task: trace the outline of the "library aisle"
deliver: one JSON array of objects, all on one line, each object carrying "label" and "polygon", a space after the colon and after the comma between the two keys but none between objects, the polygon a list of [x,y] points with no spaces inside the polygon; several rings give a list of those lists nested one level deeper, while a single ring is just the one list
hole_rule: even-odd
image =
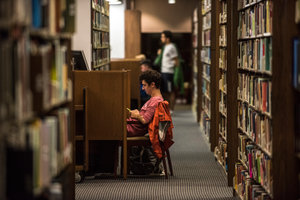
[{"label": "library aisle", "polygon": [[178,106],[173,115],[174,129],[174,138],[175,144],[171,147],[170,152],[172,160],[174,172],[174,177],[170,177],[166,181],[164,177],[150,177],[134,178],[129,176],[127,180],[120,178],[116,179],[110,178],[87,179],[82,183],[76,185],[76,200],[111,199],[161,199],[183,200],[184,199],[199,199],[214,200],[223,199],[225,200],[234,199],[232,188],[227,186],[227,181],[223,170],[216,162],[213,154],[210,150],[206,140],[200,130],[189,106]]}]

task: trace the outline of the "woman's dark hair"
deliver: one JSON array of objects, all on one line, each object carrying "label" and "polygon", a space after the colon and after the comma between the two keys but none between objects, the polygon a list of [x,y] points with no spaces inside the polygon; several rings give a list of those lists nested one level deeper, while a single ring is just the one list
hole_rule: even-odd
[{"label": "woman's dark hair", "polygon": [[165,37],[170,39],[171,42],[172,38],[172,32],[168,30],[164,30],[162,33],[166,36]]},{"label": "woman's dark hair", "polygon": [[146,71],[141,73],[139,77],[140,82],[142,82],[142,80],[143,80],[149,84],[149,85],[153,82],[154,82],[157,89],[161,88],[160,87],[161,81],[161,77],[160,73],[154,70],[148,70]]}]

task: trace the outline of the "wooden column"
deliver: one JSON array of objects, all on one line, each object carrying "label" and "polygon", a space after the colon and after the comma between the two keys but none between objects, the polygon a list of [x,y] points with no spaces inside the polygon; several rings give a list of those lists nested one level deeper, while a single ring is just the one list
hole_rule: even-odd
[{"label": "wooden column", "polygon": [[292,38],[297,35],[297,27],[295,24],[295,1],[273,0],[273,45],[272,68],[273,72],[272,79],[272,118],[273,140],[272,164],[273,169],[272,173],[273,177],[273,189],[274,199],[296,199],[296,194],[297,192],[295,178],[296,174],[295,169],[295,155],[294,146],[295,142],[294,105],[294,92],[292,86],[292,60],[293,56],[292,45]]},{"label": "wooden column", "polygon": [[201,53],[202,39],[201,35],[202,31],[202,24],[203,26],[202,17],[202,8],[201,1],[199,1],[197,7],[198,5],[198,39],[197,62],[198,69],[197,78],[198,78],[197,85],[198,98],[197,101],[197,120],[198,124],[200,121],[202,109],[202,76],[203,68],[201,60]]},{"label": "wooden column", "polygon": [[126,10],[125,13],[125,58],[135,58],[135,56],[141,53],[141,12],[138,10]]},{"label": "wooden column", "polygon": [[238,110],[237,105],[238,105],[237,98],[238,75],[237,66],[237,46],[238,48],[237,39],[237,31],[238,21],[237,4],[237,0],[229,0],[227,6],[228,13],[227,20],[227,49],[228,47],[227,55],[227,135],[228,141],[227,139],[228,145],[228,185],[231,186],[233,185],[233,178],[235,174],[235,164],[238,158],[238,148],[237,111]]},{"label": "wooden column", "polygon": [[218,145],[219,131],[219,82],[220,76],[219,67],[218,62],[219,64],[219,14],[218,16],[219,10],[219,2],[217,1],[212,1],[211,25],[211,80],[210,78],[211,83],[210,87],[211,93],[211,126],[210,135],[211,151],[214,151],[215,147]]}]

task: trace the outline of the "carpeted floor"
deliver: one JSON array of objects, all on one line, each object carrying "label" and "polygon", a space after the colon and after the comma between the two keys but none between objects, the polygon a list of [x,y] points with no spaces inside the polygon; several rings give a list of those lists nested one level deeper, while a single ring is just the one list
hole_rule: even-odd
[{"label": "carpeted floor", "polygon": [[227,181],[224,173],[221,168],[216,162],[213,155],[209,150],[207,142],[203,135],[202,135],[189,106],[178,106],[173,115],[174,131],[174,139],[175,143],[170,150],[174,172],[175,176],[165,180],[164,177],[130,177],[125,181],[121,177],[116,179],[107,177],[100,177],[92,179],[87,179],[82,183],[76,185],[76,200],[121,200],[125,199],[150,200],[156,200],[160,199],[165,200],[183,200],[192,199],[196,200],[200,199],[213,200],[225,199],[223,200],[235,199],[233,196],[232,188],[227,186]]}]

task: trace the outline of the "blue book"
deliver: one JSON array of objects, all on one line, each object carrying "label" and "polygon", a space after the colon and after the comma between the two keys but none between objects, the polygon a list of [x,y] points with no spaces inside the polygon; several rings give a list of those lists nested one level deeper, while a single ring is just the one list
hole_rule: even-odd
[{"label": "blue book", "polygon": [[293,87],[296,89],[300,90],[300,58],[300,53],[299,48],[300,42],[299,38],[295,38],[293,41]]},{"label": "blue book", "polygon": [[42,13],[41,0],[32,0],[32,26],[35,28],[40,28],[42,24]]}]

